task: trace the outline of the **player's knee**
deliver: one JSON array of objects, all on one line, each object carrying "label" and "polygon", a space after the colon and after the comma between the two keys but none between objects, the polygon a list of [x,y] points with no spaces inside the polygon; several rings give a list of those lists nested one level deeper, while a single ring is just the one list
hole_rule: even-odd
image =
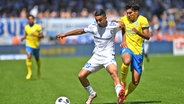
[{"label": "player's knee", "polygon": [[82,73],[79,73],[78,76],[79,79],[82,79],[86,77],[86,75]]},{"label": "player's knee", "polygon": [[79,80],[80,79],[83,77],[82,74],[79,73],[78,76]]},{"label": "player's knee", "polygon": [[129,58],[122,58],[122,60],[125,65],[129,65],[131,61],[131,59]]},{"label": "player's knee", "polygon": [[79,73],[78,76],[79,79],[81,80],[85,80],[87,77],[91,72],[87,70],[82,69]]},{"label": "player's knee", "polygon": [[28,53],[27,56],[28,59],[31,59],[32,55],[31,53]]},{"label": "player's knee", "polygon": [[121,56],[122,60],[125,65],[129,65],[131,61],[131,56],[128,54],[130,53],[126,53]]},{"label": "player's knee", "polygon": [[129,65],[130,64],[130,60],[129,59],[125,59],[124,61],[123,59],[123,63],[126,65]]}]

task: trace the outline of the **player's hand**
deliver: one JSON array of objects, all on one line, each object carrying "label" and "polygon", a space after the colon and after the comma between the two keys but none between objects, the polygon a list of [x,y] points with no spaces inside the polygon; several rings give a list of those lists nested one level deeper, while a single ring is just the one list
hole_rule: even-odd
[{"label": "player's hand", "polygon": [[30,34],[32,35],[30,36],[37,37],[39,36],[33,33],[34,34]]},{"label": "player's hand", "polygon": [[59,39],[57,38],[62,39],[65,37],[66,37],[65,34],[58,34],[57,36],[56,34],[56,39]]},{"label": "player's hand", "polygon": [[112,22],[119,22],[116,20],[112,20]]},{"label": "player's hand", "polygon": [[124,48],[128,48],[127,43],[124,41],[120,43],[120,47]]},{"label": "player's hand", "polygon": [[133,30],[137,35],[139,32],[136,28],[132,28],[132,32]]},{"label": "player's hand", "polygon": [[124,29],[125,27],[124,23],[123,23],[119,20],[112,20],[112,22],[115,22],[119,24],[120,26],[120,28]]},{"label": "player's hand", "polygon": [[25,38],[21,38],[21,41],[25,40],[23,39]]},{"label": "player's hand", "polygon": [[25,38],[26,37],[23,37],[19,40],[23,41]]}]

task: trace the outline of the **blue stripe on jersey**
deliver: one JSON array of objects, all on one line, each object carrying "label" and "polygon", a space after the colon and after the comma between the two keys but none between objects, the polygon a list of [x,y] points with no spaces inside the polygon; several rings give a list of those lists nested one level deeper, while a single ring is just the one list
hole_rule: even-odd
[{"label": "blue stripe on jersey", "polygon": [[109,40],[113,37],[107,38],[95,37],[94,35],[94,39],[95,38],[103,40]]}]

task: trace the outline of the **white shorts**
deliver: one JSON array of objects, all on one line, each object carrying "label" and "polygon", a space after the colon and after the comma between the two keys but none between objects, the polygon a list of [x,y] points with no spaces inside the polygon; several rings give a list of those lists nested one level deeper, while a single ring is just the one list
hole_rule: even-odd
[{"label": "white shorts", "polygon": [[108,65],[113,64],[117,65],[115,58],[115,56],[113,55],[102,56],[102,55],[93,54],[93,55],[84,66],[83,69],[89,70],[90,72],[94,72],[99,70],[103,68],[104,67],[105,69]]}]

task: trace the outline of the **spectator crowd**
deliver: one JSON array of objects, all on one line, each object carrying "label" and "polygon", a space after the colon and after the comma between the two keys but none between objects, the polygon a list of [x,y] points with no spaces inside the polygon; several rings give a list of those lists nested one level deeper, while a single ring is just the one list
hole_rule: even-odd
[{"label": "spectator crowd", "polygon": [[[93,10],[98,9],[102,8],[106,10],[107,16],[107,17],[111,18],[112,17],[120,17],[124,15],[125,15],[125,8],[124,10],[125,5],[128,0],[0,0],[0,18],[26,18],[27,14],[31,13],[32,14],[36,17],[41,19],[42,18],[87,18],[93,16]],[[152,30],[157,32],[162,31],[162,34],[183,34],[184,28],[184,0],[135,0],[138,1],[141,7],[140,12],[140,13],[148,18],[152,27]]]}]

